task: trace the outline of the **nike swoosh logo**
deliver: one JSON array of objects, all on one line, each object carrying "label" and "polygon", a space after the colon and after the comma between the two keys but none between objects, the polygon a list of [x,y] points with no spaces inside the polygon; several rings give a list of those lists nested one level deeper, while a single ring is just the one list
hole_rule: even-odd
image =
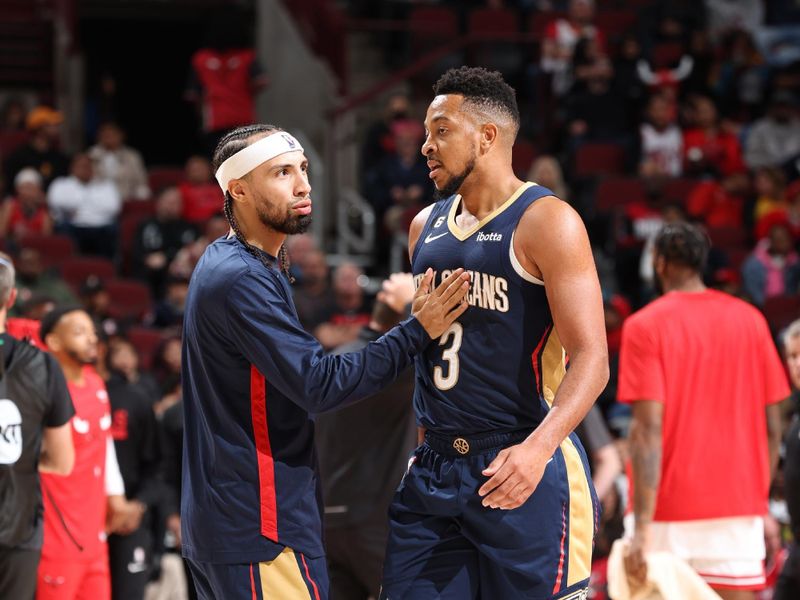
[{"label": "nike swoosh logo", "polygon": [[425,242],[426,244],[431,242],[435,240],[448,234],[448,232],[444,232],[444,233],[434,236],[433,237],[431,233],[426,237]]}]

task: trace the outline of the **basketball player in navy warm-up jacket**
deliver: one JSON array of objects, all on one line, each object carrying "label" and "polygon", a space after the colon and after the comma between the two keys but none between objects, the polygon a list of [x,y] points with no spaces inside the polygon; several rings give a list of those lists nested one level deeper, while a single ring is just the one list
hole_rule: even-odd
[{"label": "basketball player in navy warm-up jacket", "polygon": [[296,315],[281,248],[287,234],[302,232],[310,222],[311,204],[305,155],[296,139],[273,126],[257,125],[236,129],[222,139],[215,154],[216,176],[225,194],[225,211],[232,233],[210,244],[193,273],[185,310],[182,377],[185,423],[181,512],[183,549],[201,598],[326,599],[329,593],[321,536],[321,503],[310,413],[323,412],[370,395],[392,381],[431,340],[444,332],[468,307],[463,301],[469,278],[459,270],[443,285],[432,291],[424,283],[415,297],[412,317],[360,352],[326,357],[319,343],[304,331]]},{"label": "basketball player in navy warm-up jacket", "polygon": [[593,538],[598,521],[598,504],[589,476],[586,455],[572,432],[606,384],[608,367],[601,294],[585,228],[576,213],[544,187],[518,180],[511,169],[512,146],[520,121],[513,90],[494,72],[466,67],[448,72],[439,80],[425,121],[427,137],[422,149],[441,199],[414,219],[409,236],[413,272],[419,280],[432,267],[437,283],[462,266],[471,274],[470,309],[433,344],[416,357],[415,409],[425,442],[416,450],[390,509],[390,535],[385,566],[382,597],[389,599],[518,599],[587,598]]}]

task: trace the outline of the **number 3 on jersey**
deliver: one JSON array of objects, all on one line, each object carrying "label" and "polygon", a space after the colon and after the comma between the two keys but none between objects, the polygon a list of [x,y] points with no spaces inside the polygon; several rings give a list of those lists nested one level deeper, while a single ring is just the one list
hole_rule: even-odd
[{"label": "number 3 on jersey", "polygon": [[442,366],[438,366],[434,367],[434,382],[437,388],[443,391],[447,391],[455,386],[459,377],[459,360],[458,353],[462,344],[463,332],[463,328],[458,322],[454,322],[442,335],[439,340],[439,346],[446,346],[452,338],[452,344],[442,352],[442,358],[447,364],[447,373],[444,377]]}]

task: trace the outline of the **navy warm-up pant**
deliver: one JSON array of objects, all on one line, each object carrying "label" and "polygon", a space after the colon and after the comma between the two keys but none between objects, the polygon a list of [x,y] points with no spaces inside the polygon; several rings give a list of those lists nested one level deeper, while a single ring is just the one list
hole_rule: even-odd
[{"label": "navy warm-up pant", "polygon": [[527,436],[527,431],[474,438],[428,434],[425,442],[416,451],[389,510],[390,533],[384,570],[382,600],[483,599],[585,599],[587,594],[593,540],[599,517],[599,505],[591,481],[585,453],[574,434],[564,441],[546,466],[541,482],[528,500],[519,508],[512,510],[493,509],[482,506],[478,490],[488,478],[481,474],[502,448],[518,443]]}]

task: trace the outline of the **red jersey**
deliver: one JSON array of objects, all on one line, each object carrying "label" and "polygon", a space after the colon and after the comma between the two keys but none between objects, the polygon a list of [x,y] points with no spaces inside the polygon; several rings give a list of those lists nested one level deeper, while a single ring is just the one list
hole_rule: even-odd
[{"label": "red jersey", "polygon": [[47,207],[43,205],[38,206],[31,212],[27,212],[23,210],[21,202],[16,199],[9,200],[11,209],[9,218],[8,227],[9,235],[19,238],[29,235],[36,235],[43,234],[45,225],[48,215]]},{"label": "red jersey", "polygon": [[75,463],[72,473],[66,477],[49,474],[41,474],[44,502],[45,530],[42,556],[51,559],[91,561],[106,550],[106,536],[105,532],[106,510],[105,472],[107,442],[110,434],[111,418],[108,396],[104,382],[90,366],[83,369],[84,382],[81,386],[73,382],[67,382],[76,413],[72,420],[72,434],[75,451]]},{"label": "red jersey", "polygon": [[698,129],[691,129],[684,132],[684,157],[687,162],[697,155],[701,160],[712,164],[719,170],[720,174],[725,176],[746,171],[741,152],[741,148],[737,137],[727,132],[719,131],[713,136],[708,136],[704,130]]},{"label": "red jersey", "polygon": [[255,81],[260,75],[254,50],[248,49],[236,49],[221,51],[207,48],[198,50],[192,57],[192,65],[202,91],[204,130],[209,131],[228,129],[255,122],[256,118],[253,89]]},{"label": "red jersey", "polygon": [[223,211],[224,197],[218,184],[210,182],[205,184],[192,184],[184,182],[179,185],[179,189],[183,199],[183,218],[192,223],[200,223],[205,221],[215,215],[221,215]]},{"label": "red jersey", "polygon": [[626,320],[623,327],[619,372],[618,399],[622,402],[653,400],[663,403],[661,478],[654,517],[655,521],[678,521],[764,514],[767,509],[769,473],[765,407],[789,396],[786,376],[765,319],[755,307],[715,289],[697,293],[671,292],[656,300]]}]

